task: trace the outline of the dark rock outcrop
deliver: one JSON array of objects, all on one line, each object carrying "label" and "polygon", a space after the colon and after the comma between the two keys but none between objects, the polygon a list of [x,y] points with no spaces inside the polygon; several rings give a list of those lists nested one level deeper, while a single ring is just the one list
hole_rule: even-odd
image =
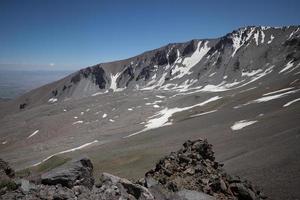
[{"label": "dark rock outcrop", "polygon": [[263,199],[263,196],[247,181],[243,180],[238,177],[234,177],[228,174],[222,169],[222,165],[215,161],[214,154],[212,147],[206,140],[197,140],[195,141],[188,141],[183,144],[183,148],[177,152],[173,152],[169,155],[159,161],[154,168],[146,173],[145,181],[145,185],[151,188],[155,183],[161,185],[168,190],[175,192],[180,191],[185,189],[195,191],[203,192],[219,199],[236,199],[243,200],[250,199],[248,200]]},{"label": "dark rock outcrop", "polygon": [[191,41],[190,41],[184,49],[182,55],[183,56],[184,56],[188,55],[192,53],[196,50],[196,42],[197,41],[193,40]]},{"label": "dark rock outcrop", "polygon": [[141,71],[136,79],[136,81],[137,81],[141,79],[143,79],[145,81],[149,79],[151,75],[151,74],[154,70],[154,67],[152,66],[146,66],[148,67],[144,67]]},{"label": "dark rock outcrop", "polygon": [[97,65],[92,67],[88,67],[86,68],[81,70],[74,75],[73,76],[71,79],[71,83],[77,84],[82,78],[84,78],[86,79],[90,77],[94,82],[100,89],[105,89],[106,84],[107,82],[106,78],[106,74],[104,70],[100,65]]},{"label": "dark rock outcrop", "polygon": [[[214,200],[218,199],[223,200],[257,200],[264,199],[263,195],[253,187],[251,183],[234,176],[231,176],[222,169],[222,165],[215,161],[214,154],[212,147],[206,140],[198,140],[194,141],[188,141],[183,144],[183,148],[176,152],[174,152],[159,161],[154,168],[146,173],[145,177],[136,183],[130,181],[107,173],[103,173],[99,180],[94,185],[94,179],[92,175],[93,170],[93,166],[91,162],[88,158],[81,158],[67,163],[41,175],[41,180],[42,184],[34,184],[25,179],[13,180],[18,187],[8,190],[1,190],[0,199],[6,200],[15,199],[26,200],[30,199],[69,200],[79,199],[77,200],[92,200],[96,199],[103,200],[117,200],[121,199],[134,200]],[[14,173],[5,161],[0,160],[0,169],[6,176],[13,177]]]},{"label": "dark rock outcrop", "polygon": [[173,48],[170,52],[168,58],[170,66],[171,65],[176,61],[177,57],[177,52],[175,48]]},{"label": "dark rock outcrop", "polygon": [[158,65],[164,65],[168,63],[168,61],[165,51],[157,51],[152,59],[152,62]]}]

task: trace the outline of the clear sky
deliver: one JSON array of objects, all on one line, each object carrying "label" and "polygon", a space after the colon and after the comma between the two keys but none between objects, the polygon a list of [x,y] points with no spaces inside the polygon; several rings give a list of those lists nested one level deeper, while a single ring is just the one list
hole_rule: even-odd
[{"label": "clear sky", "polygon": [[127,58],[172,42],[181,42],[196,38],[213,38],[221,36],[239,27],[251,25],[283,26],[300,24],[300,0],[211,0],[207,1],[195,0],[102,0],[95,1],[88,0],[0,0],[0,69],[6,68],[15,69],[75,69],[99,63]]}]

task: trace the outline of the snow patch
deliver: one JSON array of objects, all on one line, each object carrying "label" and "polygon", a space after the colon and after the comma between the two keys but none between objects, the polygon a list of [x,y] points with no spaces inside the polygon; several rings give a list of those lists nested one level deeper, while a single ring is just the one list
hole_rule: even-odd
[{"label": "snow patch", "polygon": [[58,99],[56,98],[51,98],[47,101],[50,103],[54,103],[58,101]]},{"label": "snow patch", "polygon": [[222,98],[223,97],[215,96],[201,103],[191,106],[181,108],[177,108],[177,107],[169,109],[170,108],[166,108],[160,111],[153,115],[154,116],[149,117],[150,119],[145,126],[145,128],[140,131],[136,132],[122,138],[126,138],[134,136],[143,132],[147,131],[161,127],[170,125],[173,123],[169,122],[168,122],[170,117],[174,114],[178,112],[180,112],[194,108],[194,107],[203,106],[213,101],[215,101]]},{"label": "snow patch", "polygon": [[210,110],[212,111],[203,112],[198,114],[192,115],[189,117],[196,117],[208,114],[218,111],[219,110]]},{"label": "snow patch", "polygon": [[300,89],[296,89],[298,90],[294,90],[279,94],[275,95],[267,96],[262,97],[251,102],[255,103],[258,103],[265,102],[276,99],[286,96],[286,95],[295,93],[299,91]]},{"label": "snow patch", "polygon": [[254,35],[255,42],[258,47],[258,44],[259,32],[258,29]]},{"label": "snow patch", "polygon": [[268,96],[264,96],[258,99],[250,101],[244,104],[236,106],[235,105],[234,109],[242,108],[241,107],[255,103],[260,103],[269,101],[283,97],[287,95],[295,93],[299,91],[300,89],[296,89],[298,90],[294,90],[279,94]]},{"label": "snow patch", "polygon": [[108,93],[108,90],[107,90],[103,92],[97,92],[91,95],[91,96],[95,97],[93,96],[97,96],[103,94]]},{"label": "snow patch", "polygon": [[142,90],[151,90],[155,89],[155,88],[163,85],[165,81],[165,79],[168,74],[167,70],[171,67],[170,66],[169,64],[167,65],[166,65],[164,70],[165,72],[160,78],[157,82],[157,80],[155,80],[148,82],[149,83],[145,86],[148,86],[141,89]]},{"label": "snow patch", "polygon": [[107,114],[105,112],[102,117],[102,118],[106,118],[107,116]]},{"label": "snow patch", "polygon": [[144,104],[147,105],[154,105],[158,103],[159,103],[163,102],[161,100],[157,100],[151,103],[149,102]]},{"label": "snow patch", "polygon": [[[251,38],[252,34],[253,34],[254,28],[251,28],[250,32],[247,35],[247,39],[246,37],[243,41],[242,38],[242,36],[247,29],[245,27],[244,29],[240,29],[238,32],[233,34],[232,36],[233,48],[233,52],[231,56],[231,58],[232,56],[233,58],[236,53],[240,48],[242,46]],[[248,42],[247,46],[249,44]]]},{"label": "snow patch", "polygon": [[296,32],[298,32],[299,28],[298,28],[290,34],[287,40],[291,39]]},{"label": "snow patch", "polygon": [[32,137],[38,133],[40,131],[38,130],[35,131],[30,135],[26,138],[28,139]]},{"label": "snow patch", "polygon": [[185,57],[182,62],[183,66],[176,65],[176,62],[175,64],[175,68],[171,70],[173,74],[177,74],[176,76],[171,79],[172,80],[180,78],[184,77],[183,76],[191,74],[190,70],[198,63],[202,60],[202,59],[207,53],[210,49],[211,48],[207,46],[208,42],[207,40],[201,48],[200,47],[203,41],[200,41],[197,46],[197,48],[193,54],[189,57]]},{"label": "snow patch", "polygon": [[294,89],[294,87],[288,87],[290,88],[286,88],[271,92],[263,94],[263,96],[266,96],[278,93],[290,90]]},{"label": "snow patch", "polygon": [[201,103],[195,105],[194,107],[197,106],[203,106],[211,102],[216,101],[222,98],[223,97],[217,96],[213,97],[211,97],[211,98]]},{"label": "snow patch", "polygon": [[290,106],[290,105],[299,101],[300,101],[300,98],[296,98],[298,99],[295,99],[283,105],[283,107],[285,107]]},{"label": "snow patch", "polygon": [[282,73],[286,71],[292,67],[293,67],[293,61],[289,61],[285,66],[279,73]]},{"label": "snow patch", "polygon": [[262,43],[264,43],[265,35],[263,31],[261,31],[261,37],[262,35],[261,42]]},{"label": "snow patch", "polygon": [[114,75],[112,73],[110,77],[111,79],[110,89],[112,89],[114,91],[118,90],[117,89],[117,79],[120,75],[121,73],[120,72]]},{"label": "snow patch", "polygon": [[260,69],[256,69],[258,70],[253,70],[250,72],[242,72],[242,78],[244,76],[251,77],[257,75],[257,74],[262,72],[264,70]]},{"label": "snow patch", "polygon": [[245,127],[246,127],[258,122],[259,121],[254,121],[240,120],[242,121],[235,122],[234,125],[231,126],[231,129],[234,131],[242,129]]},{"label": "snow patch", "polygon": [[84,122],[80,120],[79,121],[73,122],[72,125],[78,124],[82,124]]},{"label": "snow patch", "polygon": [[165,96],[157,95],[156,96],[156,97],[161,99],[165,98]]},{"label": "snow patch", "polygon": [[272,34],[270,37],[270,39],[267,43],[267,44],[271,44],[274,38],[275,38]]},{"label": "snow patch", "polygon": [[215,72],[209,75],[209,77],[211,77],[215,75],[217,73]]}]

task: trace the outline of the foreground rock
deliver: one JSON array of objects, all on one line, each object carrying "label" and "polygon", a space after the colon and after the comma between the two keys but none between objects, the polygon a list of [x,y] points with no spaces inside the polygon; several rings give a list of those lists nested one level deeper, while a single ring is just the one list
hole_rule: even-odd
[{"label": "foreground rock", "polygon": [[61,185],[66,187],[71,188],[76,185],[81,185],[85,186],[89,188],[92,188],[94,184],[93,171],[93,165],[89,159],[87,158],[82,158],[71,162],[69,162],[50,171],[45,173],[41,177],[42,184],[49,185],[54,185],[61,184]]},{"label": "foreground rock", "polygon": [[222,165],[215,161],[214,154],[212,147],[206,140],[197,140],[195,141],[188,141],[183,144],[183,148],[176,152],[174,152],[159,161],[154,168],[146,173],[145,182],[144,184],[150,188],[157,184],[161,185],[171,191],[175,192],[184,189],[203,192],[219,199],[233,199],[248,200],[263,199],[264,197],[259,191],[255,189],[251,183],[238,177],[235,177],[228,174],[222,169]]},{"label": "foreground rock", "polygon": [[168,156],[162,159],[156,164],[155,168],[146,173],[145,178],[141,179],[137,184],[125,179],[107,173],[103,173],[99,180],[94,185],[93,170],[93,166],[91,162],[88,158],[82,158],[71,161],[61,166],[42,174],[40,180],[35,184],[24,179],[14,179],[14,172],[4,161],[0,160],[0,171],[8,180],[16,185],[16,188],[5,189],[1,188],[0,199],[5,200],[14,199],[27,200],[35,199],[60,200],[75,199],[90,200],[94,199],[103,200],[202,200],[228,199],[247,200],[258,200],[263,199],[263,195],[252,186],[248,181],[242,180],[238,177],[234,177],[227,174],[219,163],[215,162],[214,154],[210,144],[205,140],[197,140],[184,142],[184,147],[177,152],[173,152]]}]

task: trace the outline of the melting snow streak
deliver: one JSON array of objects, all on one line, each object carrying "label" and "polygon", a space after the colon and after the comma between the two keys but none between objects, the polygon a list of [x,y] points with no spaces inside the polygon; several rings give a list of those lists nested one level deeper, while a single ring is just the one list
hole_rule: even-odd
[{"label": "melting snow streak", "polygon": [[242,121],[235,122],[234,125],[231,126],[231,129],[234,131],[242,129],[247,126],[249,126],[257,122],[258,121],[252,121],[240,120]]},{"label": "melting snow streak", "polygon": [[286,107],[290,105],[299,101],[300,101],[300,98],[296,98],[298,99],[295,99],[283,105],[283,107]]},{"label": "melting snow streak", "polygon": [[98,140],[94,140],[93,142],[87,143],[75,148],[70,149],[56,153],[44,159],[40,162],[37,163],[31,166],[36,166],[42,163],[43,162],[44,162],[48,160],[54,156],[66,153],[72,152],[78,150],[79,150],[93,144],[98,142]]},{"label": "melting snow streak", "polygon": [[286,65],[279,73],[285,72],[286,71],[292,67],[293,67],[293,63],[292,62],[294,61],[289,61]]},{"label": "melting snow streak", "polygon": [[38,130],[35,131],[30,135],[26,138],[28,139],[35,135],[40,131]]},{"label": "melting snow streak", "polygon": [[197,114],[189,116],[192,117],[196,117],[208,114],[218,111],[216,110],[211,110],[213,111],[209,111]]}]

